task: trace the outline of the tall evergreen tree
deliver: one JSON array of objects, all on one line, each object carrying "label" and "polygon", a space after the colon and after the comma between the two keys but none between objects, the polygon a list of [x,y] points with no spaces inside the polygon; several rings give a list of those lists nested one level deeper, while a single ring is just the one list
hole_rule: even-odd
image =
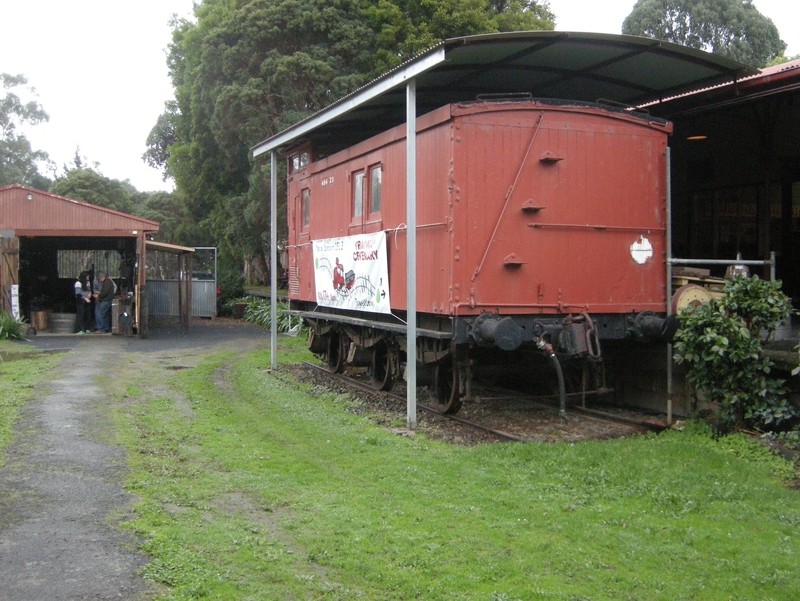
[{"label": "tall evergreen tree", "polygon": [[751,0],[638,0],[629,16],[623,22],[622,33],[647,36],[723,55],[743,63],[758,67],[764,67],[783,53],[787,46],[780,38],[777,28],[772,21],[757,10]]}]

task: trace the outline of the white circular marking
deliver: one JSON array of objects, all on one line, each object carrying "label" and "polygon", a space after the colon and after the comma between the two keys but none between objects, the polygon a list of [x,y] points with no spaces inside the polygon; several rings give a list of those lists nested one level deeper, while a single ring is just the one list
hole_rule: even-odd
[{"label": "white circular marking", "polygon": [[642,265],[646,263],[653,255],[653,248],[651,243],[647,238],[640,236],[630,247],[631,256],[637,264]]}]

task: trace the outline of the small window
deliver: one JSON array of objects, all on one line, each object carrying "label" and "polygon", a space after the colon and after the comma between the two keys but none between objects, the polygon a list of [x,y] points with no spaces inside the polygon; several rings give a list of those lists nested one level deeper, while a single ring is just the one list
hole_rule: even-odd
[{"label": "small window", "polygon": [[297,171],[308,165],[309,161],[309,152],[301,152],[291,157],[291,168],[292,172]]},{"label": "small window", "polygon": [[370,213],[375,213],[380,212],[381,208],[382,188],[382,167],[379,165],[370,169],[371,190],[370,201]]},{"label": "small window", "polygon": [[354,173],[353,180],[353,217],[360,217],[363,215],[364,199],[366,190],[365,189],[365,172]]},{"label": "small window", "polygon": [[307,228],[310,224],[310,189],[307,188],[302,190],[302,220],[303,228]]}]

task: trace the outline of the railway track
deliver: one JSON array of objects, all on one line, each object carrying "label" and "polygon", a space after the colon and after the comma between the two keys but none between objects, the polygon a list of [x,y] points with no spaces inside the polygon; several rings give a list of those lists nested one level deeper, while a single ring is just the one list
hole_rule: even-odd
[{"label": "railway track", "polygon": [[[567,422],[563,417],[555,418],[553,414],[558,411],[559,405],[557,398],[550,397],[553,402],[547,402],[549,397],[538,397],[523,394],[518,391],[494,387],[480,387],[481,394],[475,397],[481,403],[494,403],[512,401],[528,408],[527,414],[532,409],[550,414],[550,419],[562,423]],[[588,420],[602,425],[613,430],[612,424],[620,425],[621,431],[631,432],[649,430],[654,431],[664,430],[665,425],[654,420],[633,418],[578,406],[569,406],[570,418],[577,413],[583,420]],[[442,414],[426,404],[418,402],[417,407],[436,419],[455,424],[459,424],[471,429],[504,441],[524,442],[541,439],[531,435],[517,434],[470,419],[453,415]],[[349,387],[388,399],[404,406],[407,398],[395,393],[379,391],[369,384],[344,374],[333,373],[324,367],[304,361],[303,365],[318,374],[335,381],[343,383]]]}]

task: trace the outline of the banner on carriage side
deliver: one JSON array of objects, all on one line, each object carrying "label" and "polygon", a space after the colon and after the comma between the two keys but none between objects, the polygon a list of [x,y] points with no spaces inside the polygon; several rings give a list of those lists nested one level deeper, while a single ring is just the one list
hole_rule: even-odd
[{"label": "banner on carriage side", "polygon": [[386,237],[384,232],[369,234],[362,234],[339,238],[322,239],[313,241],[313,253],[317,304],[329,307],[389,314],[391,309],[389,292],[388,265],[386,254]]}]

